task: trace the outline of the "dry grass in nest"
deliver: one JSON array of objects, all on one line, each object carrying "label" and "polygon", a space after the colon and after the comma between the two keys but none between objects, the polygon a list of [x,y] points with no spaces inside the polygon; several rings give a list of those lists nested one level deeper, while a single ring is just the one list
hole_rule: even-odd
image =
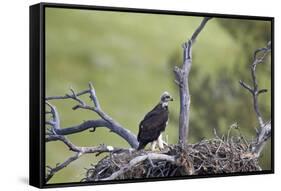
[{"label": "dry grass in nest", "polygon": [[[192,175],[202,175],[228,173],[239,172],[249,172],[262,170],[258,164],[258,160],[250,151],[250,145],[244,140],[240,138],[234,138],[232,137],[230,141],[223,140],[219,138],[216,138],[208,140],[203,140],[198,143],[185,146],[185,148],[182,148],[178,145],[170,145],[163,150],[158,152],[129,150],[118,153],[112,153],[101,160],[91,168],[87,170],[86,177],[81,181],[95,181],[102,180],[125,179],[160,177],[170,177]],[[141,156],[151,155],[152,154],[162,154],[163,156],[174,157],[173,160],[157,159],[149,157],[132,165],[132,161],[136,162],[136,159],[143,157]]]}]

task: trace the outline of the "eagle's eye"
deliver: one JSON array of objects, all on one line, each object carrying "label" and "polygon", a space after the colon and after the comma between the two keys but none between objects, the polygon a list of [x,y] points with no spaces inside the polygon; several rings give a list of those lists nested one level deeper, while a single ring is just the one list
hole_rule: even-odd
[{"label": "eagle's eye", "polygon": [[168,92],[164,92],[161,97],[161,101],[164,102],[173,101],[173,99],[169,94]]},{"label": "eagle's eye", "polygon": [[171,96],[167,95],[164,95],[162,98],[163,101],[167,101],[171,100]]}]

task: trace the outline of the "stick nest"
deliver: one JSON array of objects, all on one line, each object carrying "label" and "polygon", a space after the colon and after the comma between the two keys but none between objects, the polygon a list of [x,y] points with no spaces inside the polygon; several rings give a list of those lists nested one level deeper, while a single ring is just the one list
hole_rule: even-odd
[{"label": "stick nest", "polygon": [[[82,181],[88,181],[111,180],[112,174],[122,170],[122,173],[113,179],[130,179],[141,178],[164,177],[169,177],[193,175],[200,175],[217,174],[239,172],[243,172],[260,171],[261,169],[258,163],[258,160],[256,156],[250,152],[250,145],[241,139],[227,141],[220,139],[212,139],[208,140],[203,140],[198,143],[188,145],[183,148],[178,145],[169,145],[163,150],[158,152],[129,150],[116,153],[111,153],[89,169],[87,169],[86,176]],[[139,162],[132,166],[130,164],[131,161],[141,156],[149,155],[151,153],[162,154],[175,157],[173,161],[163,159],[152,159],[148,158]]]}]

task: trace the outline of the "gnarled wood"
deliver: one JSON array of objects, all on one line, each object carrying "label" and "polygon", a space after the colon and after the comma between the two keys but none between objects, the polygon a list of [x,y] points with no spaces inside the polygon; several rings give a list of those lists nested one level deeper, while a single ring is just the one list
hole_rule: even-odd
[{"label": "gnarled wood", "polygon": [[268,42],[267,46],[262,48],[259,48],[254,52],[253,61],[250,68],[251,70],[252,83],[252,87],[241,80],[239,81],[240,85],[250,92],[253,98],[253,102],[254,110],[256,114],[257,120],[259,123],[259,128],[257,134],[256,141],[252,146],[252,152],[257,156],[259,156],[266,142],[271,136],[271,120],[265,123],[259,108],[258,101],[258,96],[263,93],[267,93],[267,89],[259,89],[258,84],[256,73],[256,70],[257,66],[263,62],[265,58],[271,50],[271,42]]},{"label": "gnarled wood", "polygon": [[[71,90],[71,94],[67,94],[64,96],[57,96],[47,97],[46,100],[63,99],[72,99],[79,103],[73,107],[74,110],[79,109],[83,109],[90,110],[98,114],[102,118],[97,120],[92,120],[86,121],[81,124],[74,126],[66,128],[60,128],[59,119],[58,113],[55,107],[46,102],[46,104],[50,106],[51,110],[50,112],[53,116],[53,121],[47,121],[46,123],[53,126],[52,130],[54,134],[61,135],[67,135],[83,131],[88,129],[93,128],[93,130],[98,127],[105,127],[109,129],[113,132],[117,134],[129,143],[132,148],[138,148],[138,142],[136,136],[131,132],[125,128],[112,118],[106,113],[102,110],[95,92],[93,85],[89,82],[89,90],[85,90],[76,94],[72,88]],[[90,94],[90,98],[94,105],[93,107],[86,104],[83,100],[78,97],[85,94]]]},{"label": "gnarled wood", "polygon": [[188,134],[189,123],[190,109],[191,98],[190,100],[189,86],[188,82],[189,74],[191,68],[192,62],[192,46],[195,41],[197,37],[205,26],[207,22],[212,18],[209,17],[205,17],[202,21],[198,28],[195,31],[192,36],[190,40],[189,40],[183,44],[183,63],[181,67],[179,67],[175,66],[174,70],[175,76],[175,81],[178,86],[179,86],[180,102],[180,106],[179,127],[179,144],[184,146],[187,142]]}]

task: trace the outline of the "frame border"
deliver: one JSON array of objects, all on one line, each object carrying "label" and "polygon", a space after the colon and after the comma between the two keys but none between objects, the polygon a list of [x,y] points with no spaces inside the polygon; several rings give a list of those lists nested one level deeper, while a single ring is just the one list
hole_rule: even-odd
[{"label": "frame border", "polygon": [[[254,175],[269,174],[273,174],[275,169],[274,158],[275,143],[274,130],[275,126],[274,119],[274,49],[274,17],[259,16],[239,15],[227,14],[207,13],[165,10],[148,9],[117,7],[99,6],[87,5],[67,4],[55,3],[39,3],[29,7],[30,14],[29,18],[30,24],[30,56],[30,95],[29,99],[30,103],[30,109],[29,146],[29,184],[39,188],[47,188],[64,187],[77,186],[100,185],[126,183],[134,183],[158,181],[177,180],[182,180],[200,178],[226,177],[237,176]],[[45,8],[79,9],[84,10],[109,11],[119,12],[140,13],[155,14],[174,15],[193,16],[202,17],[209,16],[219,18],[239,19],[258,20],[268,21],[271,22],[271,94],[271,114],[272,124],[271,149],[271,170],[267,170],[252,172],[216,174],[208,175],[196,175],[177,177],[154,178],[144,179],[133,179],[108,181],[88,182],[77,182],[57,183],[45,184],[45,162],[46,147],[44,139],[45,139],[45,132],[43,129],[45,122],[45,106],[44,102],[45,98],[45,35]]]}]

